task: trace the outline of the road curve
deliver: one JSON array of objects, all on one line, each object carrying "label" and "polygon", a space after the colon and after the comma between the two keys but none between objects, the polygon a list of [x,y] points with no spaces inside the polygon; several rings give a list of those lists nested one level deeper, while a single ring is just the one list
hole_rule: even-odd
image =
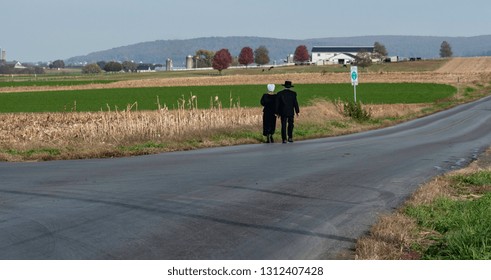
[{"label": "road curve", "polygon": [[370,228],[380,213],[389,212],[399,205],[423,182],[440,173],[466,165],[491,143],[491,96],[476,102],[389,128],[345,136],[297,142],[290,144],[259,144],[198,150],[128,158],[30,163],[0,163],[0,259],[310,259],[336,259],[344,251],[353,247],[356,239]]}]

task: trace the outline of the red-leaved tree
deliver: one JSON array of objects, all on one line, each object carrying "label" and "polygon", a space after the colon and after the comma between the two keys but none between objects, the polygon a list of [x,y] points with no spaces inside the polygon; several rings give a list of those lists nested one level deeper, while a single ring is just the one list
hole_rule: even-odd
[{"label": "red-leaved tree", "polygon": [[305,45],[301,45],[297,47],[294,54],[294,61],[300,63],[304,63],[309,61],[310,60],[310,56],[308,52],[307,48]]},{"label": "red-leaved tree", "polygon": [[222,70],[229,68],[232,62],[232,57],[228,49],[221,49],[215,54],[213,58],[212,65],[213,69],[218,70],[220,74]]},{"label": "red-leaved tree", "polygon": [[239,55],[238,61],[241,65],[245,65],[246,67],[254,62],[254,56],[253,49],[249,47],[243,47]]}]

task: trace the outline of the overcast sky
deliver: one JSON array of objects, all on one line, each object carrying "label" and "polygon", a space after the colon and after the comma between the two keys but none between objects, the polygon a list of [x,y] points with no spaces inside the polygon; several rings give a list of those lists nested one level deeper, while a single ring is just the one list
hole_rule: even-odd
[{"label": "overcast sky", "polygon": [[0,0],[0,48],[7,50],[7,60],[14,60],[35,62],[62,59],[97,51],[148,41],[216,36],[254,36],[287,39],[300,39],[376,35],[468,36],[491,35],[491,0],[469,0],[465,1],[447,0],[354,0],[350,1],[308,0],[149,0]]}]

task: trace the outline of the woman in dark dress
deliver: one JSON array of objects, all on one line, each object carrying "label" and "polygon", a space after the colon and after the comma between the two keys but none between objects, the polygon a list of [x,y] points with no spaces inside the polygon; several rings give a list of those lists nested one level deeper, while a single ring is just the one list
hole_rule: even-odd
[{"label": "woman in dark dress", "polygon": [[276,123],[276,102],[277,96],[274,92],[275,86],[274,84],[268,84],[267,86],[268,92],[263,95],[260,102],[263,107],[264,105],[263,114],[263,135],[267,137],[266,143],[274,143],[273,134],[275,133]]}]

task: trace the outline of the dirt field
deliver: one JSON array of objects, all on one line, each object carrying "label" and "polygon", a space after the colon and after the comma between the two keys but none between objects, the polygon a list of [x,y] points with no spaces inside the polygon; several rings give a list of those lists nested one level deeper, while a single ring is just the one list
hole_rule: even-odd
[{"label": "dirt field", "polygon": [[[350,77],[345,73],[296,73],[294,74],[285,74],[243,75],[195,77],[147,79],[139,80],[122,81],[109,84],[98,84],[74,86],[40,87],[30,87],[0,88],[0,92],[18,92],[29,91],[66,90],[117,88],[188,86],[217,85],[258,84],[266,84],[270,83],[281,84],[286,80],[292,80],[295,84],[318,83],[350,83]],[[456,58],[452,59],[441,68],[433,72],[369,72],[360,71],[360,83],[390,83],[411,82],[434,83],[452,84],[465,83],[474,83],[491,80],[491,57],[479,57],[475,58]]]},{"label": "dirt field", "polygon": [[473,73],[471,74],[478,73],[491,73],[491,57],[473,57],[471,58],[454,58],[447,63],[442,67],[435,72],[439,73]]}]

